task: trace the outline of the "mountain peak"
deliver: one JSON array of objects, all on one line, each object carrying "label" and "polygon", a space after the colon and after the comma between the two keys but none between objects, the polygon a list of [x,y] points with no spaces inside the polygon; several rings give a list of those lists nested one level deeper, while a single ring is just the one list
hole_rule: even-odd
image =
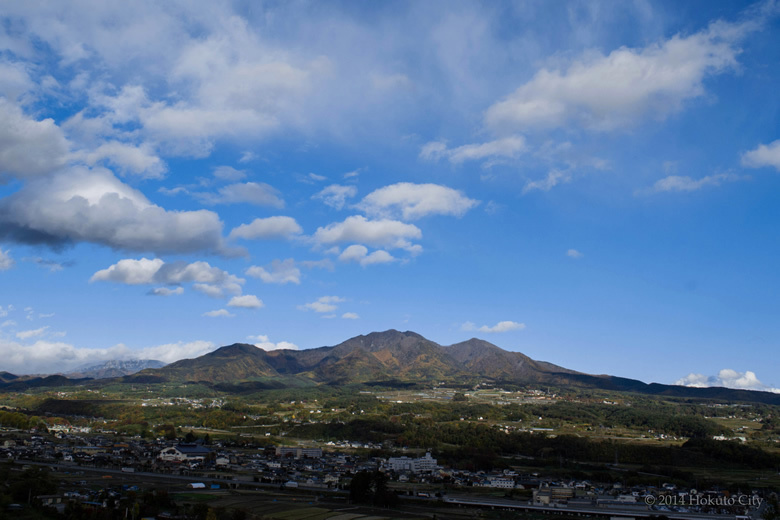
[{"label": "mountain peak", "polygon": [[242,354],[256,354],[262,351],[265,352],[258,347],[252,344],[240,343],[235,343],[230,345],[224,346],[219,348],[208,355],[223,357],[230,357]]}]

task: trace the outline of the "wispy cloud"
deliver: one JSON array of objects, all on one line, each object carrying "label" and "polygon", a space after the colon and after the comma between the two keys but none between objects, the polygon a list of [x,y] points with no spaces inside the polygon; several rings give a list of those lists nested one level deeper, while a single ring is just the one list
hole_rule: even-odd
[{"label": "wispy cloud", "polygon": [[476,330],[485,333],[501,333],[516,330],[521,330],[525,328],[526,324],[512,321],[501,321],[493,326],[484,325],[477,328],[477,327],[473,322],[467,321],[461,325],[461,330],[466,331],[472,331]]}]

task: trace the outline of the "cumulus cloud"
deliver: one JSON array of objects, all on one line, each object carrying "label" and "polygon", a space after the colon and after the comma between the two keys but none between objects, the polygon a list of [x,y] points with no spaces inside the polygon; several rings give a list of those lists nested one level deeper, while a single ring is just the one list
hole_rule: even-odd
[{"label": "cumulus cloud", "polygon": [[649,191],[650,193],[671,192],[685,192],[696,191],[708,186],[718,186],[726,182],[734,182],[749,179],[749,177],[728,173],[724,173],[703,177],[698,179],[694,179],[688,176],[681,176],[671,175],[657,181]]},{"label": "cumulus cloud", "polygon": [[167,170],[167,166],[147,142],[139,146],[113,140],[104,143],[93,150],[77,154],[89,165],[94,165],[104,161],[116,167],[121,173],[134,175],[144,178],[162,178]]},{"label": "cumulus cloud", "polygon": [[273,216],[275,217],[258,218],[247,224],[243,224],[233,229],[229,234],[229,238],[234,239],[260,239],[289,238],[300,234],[304,231],[294,218],[285,216]]},{"label": "cumulus cloud", "polygon": [[542,69],[505,99],[491,106],[485,114],[485,124],[496,131],[516,131],[531,128],[551,128],[560,127],[570,122],[593,130],[610,130],[631,125],[644,115],[661,119],[679,110],[685,101],[705,95],[704,81],[707,77],[723,73],[737,66],[736,56],[740,52],[736,44],[741,37],[754,27],[753,22],[740,25],[716,22],[704,30],[688,36],[677,35],[671,38],[640,49],[621,47],[606,55],[593,51],[574,61],[565,69]]},{"label": "cumulus cloud", "polygon": [[480,203],[476,200],[470,199],[458,191],[448,187],[434,184],[416,184],[403,182],[391,185],[375,190],[364,198],[357,207],[370,215],[381,216],[389,216],[398,215],[407,220],[412,220],[434,214],[456,216],[461,216]]},{"label": "cumulus cloud", "polygon": [[467,321],[461,325],[461,330],[468,331],[478,330],[479,332],[488,333],[499,333],[508,332],[514,330],[521,330],[525,328],[525,324],[512,321],[502,321],[491,327],[491,326],[484,325],[478,328],[476,326],[473,322]]},{"label": "cumulus cloud", "polygon": [[568,249],[566,253],[567,256],[574,259],[578,259],[584,256],[581,252],[575,249]]},{"label": "cumulus cloud", "polygon": [[352,312],[348,312],[341,315],[342,319],[348,319],[355,320],[359,319],[359,315],[356,313]]},{"label": "cumulus cloud", "polygon": [[761,144],[755,149],[747,152],[742,155],[741,161],[743,166],[754,168],[766,167],[767,166],[773,167],[780,172],[780,138],[768,144]]},{"label": "cumulus cloud", "polygon": [[338,308],[337,303],[345,302],[345,299],[337,296],[324,296],[319,298],[315,301],[298,306],[298,310],[312,310],[317,313],[330,313],[334,311]]},{"label": "cumulus cloud", "polygon": [[368,254],[368,250],[365,246],[359,245],[351,245],[344,250],[339,256],[339,260],[343,262],[356,262],[365,267],[365,266],[374,264],[389,263],[398,260],[385,250],[378,250]]},{"label": "cumulus cloud", "polygon": [[422,238],[422,231],[414,225],[388,219],[370,220],[360,215],[349,217],[342,222],[333,223],[317,229],[313,236],[313,240],[318,244],[327,246],[347,242],[354,242],[367,244],[377,247],[400,248],[415,252],[420,250],[420,246],[412,244],[409,240]]},{"label": "cumulus cloud", "polygon": [[[180,285],[186,283],[195,283],[194,288],[213,297],[220,297],[226,294],[238,294],[242,292],[241,286],[245,280],[202,261],[188,263],[181,261],[166,263],[160,259],[152,259],[142,258],[137,260],[133,259],[123,259],[108,268],[98,271],[91,277],[90,282],[107,281],[132,285],[146,285],[153,284]],[[162,295],[181,294],[171,291],[167,294],[154,290],[152,293]]]},{"label": "cumulus cloud", "polygon": [[678,380],[673,384],[677,385],[700,388],[713,387],[723,387],[735,389],[766,391],[776,393],[780,393],[780,388],[774,388],[764,384],[757,377],[755,372],[749,371],[741,372],[731,369],[723,369],[715,376],[706,376],[702,374],[691,373],[685,377]]},{"label": "cumulus cloud", "polygon": [[455,165],[468,161],[489,159],[488,165],[502,159],[513,159],[526,151],[526,142],[522,136],[511,136],[483,143],[463,145],[455,148],[448,148],[444,141],[435,141],[426,143],[421,149],[419,158],[436,161],[444,157]]},{"label": "cumulus cloud", "polygon": [[0,349],[3,353],[3,369],[15,374],[46,374],[67,372],[85,364],[117,359],[121,360],[136,359],[154,359],[169,363],[180,359],[197,357],[212,351],[217,347],[213,343],[204,341],[180,342],[141,348],[130,348],[122,343],[108,348],[82,348],[63,342],[38,340],[33,343],[22,343],[0,339]]},{"label": "cumulus cloud", "polygon": [[228,302],[228,306],[233,307],[244,308],[248,308],[253,309],[262,308],[264,305],[262,301],[254,295],[244,295],[240,296],[235,296]]},{"label": "cumulus cloud", "polygon": [[0,226],[6,238],[20,242],[46,244],[54,247],[74,242],[91,242],[122,250],[154,252],[158,254],[202,252],[228,253],[223,246],[222,223],[217,214],[207,210],[189,211],[168,211],[148,201],[144,195],[120,181],[108,170],[100,168],[72,167],[46,177],[29,180],[20,190],[0,201]]},{"label": "cumulus cloud", "polygon": [[225,309],[217,309],[219,310],[214,310],[203,313],[202,316],[207,317],[234,317],[235,315],[230,313],[230,312]]},{"label": "cumulus cloud", "polygon": [[67,158],[69,145],[61,130],[51,118],[38,121],[26,116],[18,106],[0,96],[0,121],[4,121],[0,128],[0,183],[9,177],[26,178],[48,174],[63,166]]},{"label": "cumulus cloud", "polygon": [[178,342],[143,348],[132,353],[139,359],[154,359],[169,363],[182,359],[189,359],[201,356],[214,350],[218,347],[214,343],[206,341],[195,341],[191,342]]},{"label": "cumulus cloud", "polygon": [[138,260],[130,259],[123,259],[106,269],[101,270],[93,274],[90,280],[91,282],[100,281],[110,281],[134,285],[139,284],[144,284],[155,283],[155,275],[165,263],[162,259],[157,258],[153,259],[142,258]]},{"label": "cumulus cloud", "polygon": [[254,336],[248,336],[248,339],[253,342],[255,346],[266,351],[277,350],[297,350],[300,348],[293,343],[285,341],[274,343],[270,341],[268,335],[258,335]]},{"label": "cumulus cloud", "polygon": [[0,248],[0,271],[8,270],[12,268],[15,264],[15,260],[11,256],[9,251],[4,251]]},{"label": "cumulus cloud", "polygon": [[296,267],[294,259],[290,258],[283,261],[277,260],[273,260],[271,264],[268,268],[257,266],[252,266],[246,270],[246,275],[261,279],[265,283],[285,284],[289,283],[300,284],[300,280],[301,274],[300,269]]},{"label": "cumulus cloud", "polygon": [[357,188],[354,186],[346,186],[333,184],[323,189],[311,198],[321,200],[327,205],[335,209],[339,210],[343,208],[346,202],[346,199],[355,197],[357,194]]}]

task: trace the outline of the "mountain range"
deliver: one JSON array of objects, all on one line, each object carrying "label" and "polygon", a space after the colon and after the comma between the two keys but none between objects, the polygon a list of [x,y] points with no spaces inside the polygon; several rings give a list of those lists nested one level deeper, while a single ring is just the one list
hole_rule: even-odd
[{"label": "mountain range", "polygon": [[277,350],[267,351],[250,344],[236,343],[196,358],[182,360],[157,368],[144,368],[136,373],[126,374],[142,367],[143,363],[162,364],[154,361],[144,361],[134,365],[109,364],[86,368],[73,375],[81,379],[69,379],[59,375],[33,378],[16,376],[4,372],[0,373],[0,388],[15,390],[27,387],[68,386],[85,382],[86,378],[115,377],[109,381],[131,383],[200,382],[227,391],[252,391],[264,389],[323,384],[340,385],[353,383],[388,384],[431,382],[463,383],[490,382],[502,385],[545,385],[559,388],[576,387],[694,399],[711,399],[723,401],[754,402],[780,405],[780,394],[758,391],[730,389],[718,387],[698,388],[659,384],[608,375],[595,375],[579,372],[542,361],[534,360],[519,352],[506,351],[488,342],[475,338],[448,346],[442,346],[414,332],[390,330],[354,337],[337,345],[303,350]]},{"label": "mountain range", "polygon": [[157,369],[146,369],[123,379],[135,382],[201,382],[232,390],[270,388],[302,383],[323,384],[422,382],[427,381],[472,382],[478,379],[503,384],[588,388],[685,398],[780,404],[780,395],[768,392],[720,388],[696,388],[654,383],[648,384],[638,380],[607,375],[593,375],[579,372],[542,361],[534,360],[519,352],[506,351],[486,341],[475,338],[448,346],[442,346],[414,332],[390,330],[354,337],[337,345],[303,350],[278,350],[266,351],[253,345],[238,343],[223,347],[197,358],[178,361]]},{"label": "mountain range", "polygon": [[132,359],[130,360],[110,360],[102,363],[96,364],[85,365],[65,375],[71,378],[84,378],[103,379],[120,377],[133,374],[148,368],[161,368],[166,364],[157,360],[146,360]]}]

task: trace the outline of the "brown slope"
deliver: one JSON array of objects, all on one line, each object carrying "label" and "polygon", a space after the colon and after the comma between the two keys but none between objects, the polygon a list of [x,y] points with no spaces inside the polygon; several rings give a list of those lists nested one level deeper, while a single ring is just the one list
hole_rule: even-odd
[{"label": "brown slope", "polygon": [[[349,377],[349,359],[358,359],[363,362],[359,365],[355,365],[354,376],[365,381],[365,375],[370,368],[377,375],[384,374],[386,378],[401,379],[433,379],[461,374],[461,366],[446,353],[441,346],[413,332],[401,332],[393,330],[354,337],[336,346],[319,349],[324,356],[316,363],[316,375],[321,380],[328,380],[338,374],[338,378]],[[330,373],[337,368],[336,372]]]},{"label": "brown slope", "polygon": [[253,345],[237,343],[229,346],[222,347],[213,352],[204,355],[197,358],[181,360],[159,369],[149,369],[139,372],[137,376],[151,375],[160,376],[172,381],[202,381],[211,383],[228,382],[250,379],[260,377],[271,377],[280,375],[267,361],[267,352]]},{"label": "brown slope", "polygon": [[506,351],[488,342],[475,338],[443,348],[446,352],[472,374],[498,379],[510,379],[519,383],[528,382],[550,382],[567,374],[576,374],[578,373],[550,363],[537,361],[519,352]]}]

